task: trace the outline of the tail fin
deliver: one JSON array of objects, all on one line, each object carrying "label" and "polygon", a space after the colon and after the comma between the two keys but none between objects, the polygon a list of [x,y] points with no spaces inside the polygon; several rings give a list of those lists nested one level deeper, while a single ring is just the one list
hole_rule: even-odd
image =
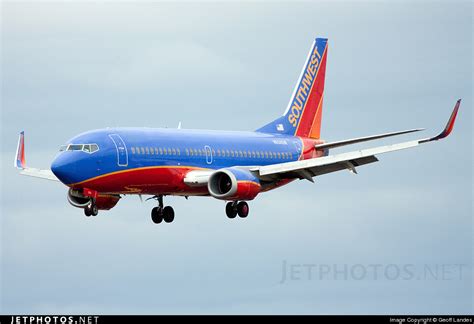
[{"label": "tail fin", "polygon": [[324,87],[326,67],[327,47],[327,39],[323,38],[316,38],[312,46],[287,108],[283,116],[264,126],[258,129],[257,132],[284,134],[319,139],[320,134]]}]

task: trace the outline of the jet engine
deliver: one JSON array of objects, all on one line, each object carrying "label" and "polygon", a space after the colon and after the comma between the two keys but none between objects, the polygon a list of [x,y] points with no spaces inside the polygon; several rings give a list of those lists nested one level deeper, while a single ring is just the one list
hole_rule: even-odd
[{"label": "jet engine", "polygon": [[253,175],[250,171],[233,167],[231,168],[220,169],[216,171],[209,177],[208,188],[209,193],[215,198],[223,200],[251,200],[255,198],[261,190],[260,182],[258,178]]},{"label": "jet engine", "polygon": [[[69,203],[73,206],[79,208],[84,208],[90,204],[92,198],[83,195],[83,193],[79,190],[74,189],[70,188],[68,192],[67,198]],[[117,204],[121,197],[117,195],[109,195],[99,194],[95,200],[95,204],[99,210],[108,210],[112,208]]]}]

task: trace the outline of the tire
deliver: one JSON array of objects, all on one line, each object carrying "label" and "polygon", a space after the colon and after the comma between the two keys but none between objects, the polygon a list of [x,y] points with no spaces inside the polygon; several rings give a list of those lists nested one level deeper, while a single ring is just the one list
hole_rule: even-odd
[{"label": "tire", "polygon": [[158,207],[154,207],[151,212],[151,216],[152,220],[155,224],[157,224],[161,223],[163,219],[162,214],[159,209]]},{"label": "tire", "polygon": [[237,204],[237,210],[239,217],[244,218],[245,218],[248,216],[249,212],[249,207],[247,203],[243,201]]},{"label": "tire", "polygon": [[226,204],[226,214],[228,218],[232,219],[236,217],[237,215],[237,210],[234,205],[233,202],[230,202]]},{"label": "tire", "polygon": [[166,223],[170,223],[173,222],[175,214],[173,208],[170,206],[165,206],[163,210],[163,218]]},{"label": "tire", "polygon": [[98,207],[94,204],[91,209],[91,215],[93,216],[97,216],[98,214]]},{"label": "tire", "polygon": [[86,217],[90,217],[92,214],[92,212],[88,204],[85,208],[84,206],[84,213]]}]

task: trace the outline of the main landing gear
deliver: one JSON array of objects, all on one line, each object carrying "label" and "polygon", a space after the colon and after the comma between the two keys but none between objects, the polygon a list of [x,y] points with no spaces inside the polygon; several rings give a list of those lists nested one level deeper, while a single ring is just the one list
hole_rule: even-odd
[{"label": "main landing gear", "polygon": [[239,217],[244,218],[248,216],[249,212],[249,208],[248,204],[244,201],[239,202],[235,201],[234,202],[230,202],[226,204],[226,213],[227,217],[232,219],[239,215]]},{"label": "main landing gear", "polygon": [[151,212],[151,216],[152,220],[155,224],[160,224],[163,220],[167,223],[171,223],[174,219],[174,211],[172,207],[168,206],[164,207],[163,202],[163,195],[158,195],[160,196],[152,197],[158,200],[158,207],[154,207]]},{"label": "main landing gear", "polygon": [[92,199],[90,203],[85,207],[84,208],[84,212],[85,216],[89,217],[90,216],[97,216],[98,214],[98,208],[96,204],[94,199]]}]

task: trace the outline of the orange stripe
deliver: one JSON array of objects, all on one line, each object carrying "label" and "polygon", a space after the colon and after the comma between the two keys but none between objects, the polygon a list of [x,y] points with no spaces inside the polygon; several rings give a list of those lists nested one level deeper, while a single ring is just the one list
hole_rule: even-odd
[{"label": "orange stripe", "polygon": [[324,94],[322,94],[321,97],[319,104],[314,117],[313,121],[309,130],[309,134],[308,134],[310,138],[317,138],[317,140],[320,136],[320,133],[319,128],[317,134],[314,134],[316,136],[313,136],[313,133],[314,129],[313,128],[316,121],[319,120],[319,125],[321,121],[319,117],[318,119],[318,114],[322,106]]},{"label": "orange stripe", "polygon": [[243,183],[247,183],[257,185],[258,187],[262,187],[261,186],[260,184],[250,180],[240,180],[236,182],[240,183],[238,184]]}]

